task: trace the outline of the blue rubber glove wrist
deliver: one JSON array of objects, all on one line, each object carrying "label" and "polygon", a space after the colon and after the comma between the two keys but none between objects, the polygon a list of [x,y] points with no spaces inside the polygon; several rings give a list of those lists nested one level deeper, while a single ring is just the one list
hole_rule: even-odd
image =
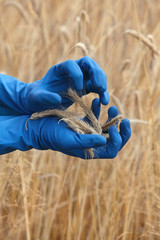
[{"label": "blue rubber glove wrist", "polygon": [[26,83],[22,82],[15,78],[11,76],[0,74],[0,114],[1,116],[10,115],[15,115],[30,114],[36,111],[44,110],[49,108],[50,107],[58,104],[61,103],[61,97],[57,94],[53,92],[47,91],[45,90],[43,84],[42,86],[41,81],[37,81],[31,84],[32,83]]},{"label": "blue rubber glove wrist", "polygon": [[26,151],[32,148],[32,145],[29,139],[30,139],[28,134],[25,129],[25,122],[27,121],[28,117],[29,116],[0,116],[0,133],[1,131],[0,138],[0,154],[3,154],[11,152],[17,149],[24,151]]},{"label": "blue rubber glove wrist", "polygon": [[24,114],[24,108],[23,104],[21,104],[20,94],[25,88],[27,84],[23,82],[21,82],[15,78],[7,75],[1,74],[0,75],[0,114],[1,116],[10,115],[15,115]]},{"label": "blue rubber glove wrist", "polygon": [[45,110],[53,108],[58,108],[60,105],[61,101],[61,97],[56,93],[47,89],[45,85],[42,80],[38,80],[33,83],[28,83],[20,94],[20,100],[22,107],[23,105],[24,113],[26,114],[30,114],[36,112]]}]

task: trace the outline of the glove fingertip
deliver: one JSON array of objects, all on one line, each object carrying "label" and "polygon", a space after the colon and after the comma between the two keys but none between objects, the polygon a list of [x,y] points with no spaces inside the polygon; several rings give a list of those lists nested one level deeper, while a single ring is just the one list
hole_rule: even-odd
[{"label": "glove fingertip", "polygon": [[94,148],[99,147],[105,145],[107,141],[105,137],[97,134],[92,134],[88,135],[84,135],[84,145],[85,143],[84,147],[87,148]]},{"label": "glove fingertip", "polygon": [[108,131],[109,133],[109,135],[114,133],[118,133],[118,131],[116,127],[117,126],[111,126]]},{"label": "glove fingertip", "polygon": [[54,95],[55,99],[55,103],[60,104],[62,101],[62,99],[60,95],[58,94],[53,93],[56,95]]},{"label": "glove fingertip", "polygon": [[106,139],[104,136],[99,135],[94,135],[93,138],[94,145],[95,144],[99,146],[105,145],[107,140]]},{"label": "glove fingertip", "polygon": [[94,98],[96,99],[93,99],[92,103],[93,107],[95,104],[96,106],[99,105],[100,107],[100,102],[99,98]]},{"label": "glove fingertip", "polygon": [[109,94],[107,90],[106,91],[100,94],[100,102],[104,105],[108,105],[109,101]]},{"label": "glove fingertip", "polygon": [[111,106],[108,110],[108,115],[109,119],[111,119],[115,117],[119,114],[119,112],[116,106]]},{"label": "glove fingertip", "polygon": [[127,119],[123,119],[120,124],[120,132],[127,134],[127,136],[129,136],[130,138],[131,134],[131,130],[130,121]]},{"label": "glove fingertip", "polygon": [[95,98],[92,102],[92,110],[97,119],[99,118],[101,106],[100,105],[100,100],[97,98]]},{"label": "glove fingertip", "polygon": [[121,123],[120,124],[120,134],[122,138],[122,142],[121,149],[123,148],[126,143],[127,143],[131,136],[131,130],[130,121],[127,119],[123,119]]}]

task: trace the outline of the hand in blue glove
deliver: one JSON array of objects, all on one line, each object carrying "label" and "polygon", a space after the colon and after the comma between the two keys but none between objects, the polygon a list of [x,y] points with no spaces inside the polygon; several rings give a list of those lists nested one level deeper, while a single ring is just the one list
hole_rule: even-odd
[{"label": "hand in blue glove", "polygon": [[[102,146],[98,145],[94,147],[95,159],[104,159],[115,158],[120,150],[122,149],[129,139],[131,135],[131,132],[130,123],[128,119],[123,119],[121,123],[120,124],[120,131],[119,133],[117,127],[113,126],[110,127],[108,132],[109,134],[109,140],[105,139],[105,142],[101,143]],[[68,147],[64,150],[60,152],[62,152],[66,154],[84,159],[87,157],[89,159],[90,157],[85,150],[85,149],[89,148],[86,144],[86,148],[74,149]],[[97,118],[98,120],[100,113],[100,102],[97,98],[93,100],[92,105],[92,110]],[[119,114],[118,109],[114,106],[113,106],[108,109],[108,120],[106,121],[110,120]],[[65,132],[65,128],[60,128],[56,135],[57,137],[57,144],[61,145],[60,148],[62,148],[63,142],[63,133]],[[73,132],[69,128],[71,135]],[[63,126],[63,127],[67,127],[66,126],[65,122]],[[86,136],[94,136],[92,135],[83,135]],[[103,137],[100,135],[94,135],[96,136]],[[85,122],[87,118],[88,117],[85,117]]]},{"label": "hand in blue glove", "polygon": [[[125,144],[128,140],[131,133],[130,124],[128,120],[123,120],[120,126],[120,134],[115,126],[109,128],[109,140],[106,140],[106,138],[100,135],[93,134],[87,135],[75,133],[75,132],[68,128],[66,123],[62,121],[60,123],[55,117],[51,117],[35,120],[28,120],[28,132],[24,126],[29,116],[5,117],[1,116],[0,119],[0,154],[8,153],[17,149],[24,151],[34,148],[42,150],[50,149],[64,153],[68,155],[83,158],[86,156],[85,149],[91,148],[95,148],[95,158],[112,158],[116,156],[118,152]],[[100,107],[100,103],[98,99],[93,101],[92,108],[95,114],[98,118]],[[111,107],[108,112],[110,119],[119,113],[116,107]]]},{"label": "hand in blue glove", "polygon": [[[95,154],[95,158],[115,158],[120,150],[121,150],[128,141],[131,135],[131,131],[130,122],[128,119],[123,119],[120,124],[120,132],[118,132],[118,130],[116,126],[111,126],[108,131],[109,137],[109,139],[107,139],[106,143],[104,146],[100,147],[94,149]],[[95,115],[97,119],[99,119],[100,111],[100,105],[99,98],[98,100],[97,98],[93,100],[92,105],[92,110]],[[106,121],[110,120],[115,117],[119,114],[118,109],[114,106],[113,106],[108,109],[108,120]]]},{"label": "hand in blue glove", "polygon": [[1,92],[0,99],[0,109],[1,115],[11,115],[30,114],[34,112],[45,110],[51,108],[59,108],[60,104],[65,108],[69,107],[73,102],[66,97],[67,91],[70,87],[75,90],[80,96],[92,92],[99,93],[101,103],[105,105],[109,103],[109,97],[107,89],[106,76],[102,69],[98,65],[98,64],[89,57],[84,57],[80,59],[75,61],[71,60],[58,64],[50,68],[46,75],[40,80],[27,84],[19,81],[15,78],[8,76],[0,74],[0,88]]},{"label": "hand in blue glove", "polygon": [[[57,104],[60,99],[58,96],[59,94],[61,96],[61,103],[64,108],[68,108],[73,103],[70,99],[66,97],[68,88],[71,88],[77,91],[78,94],[81,95],[87,94],[91,92],[98,93],[100,97],[101,102],[106,105],[109,101],[109,97],[107,89],[107,83],[105,74],[95,61],[94,61],[89,57],[83,57],[82,59],[74,61],[73,60],[69,60],[51,67],[45,76],[40,80],[33,83],[34,84],[27,85],[26,89],[22,98],[24,105],[28,112],[34,112],[51,108],[56,108],[60,107]],[[54,102],[56,98],[56,103]]]}]

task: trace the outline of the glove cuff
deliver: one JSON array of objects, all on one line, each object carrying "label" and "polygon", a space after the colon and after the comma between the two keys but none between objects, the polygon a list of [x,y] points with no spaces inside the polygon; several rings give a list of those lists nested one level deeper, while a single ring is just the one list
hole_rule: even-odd
[{"label": "glove cuff", "polygon": [[[22,103],[21,99],[21,95],[24,91],[26,88],[27,84],[23,82],[22,82],[15,78],[7,75],[1,74],[0,75],[0,93],[1,91],[0,98],[0,115],[2,116],[11,115],[9,116],[14,115],[24,114],[24,106]],[[25,112],[27,113],[26,110]]]},{"label": "glove cuff", "polygon": [[0,116],[0,133],[1,131],[0,138],[0,154],[3,154],[11,152],[17,149],[22,151],[26,151],[32,148],[34,148],[44,150],[48,148],[42,146],[43,142],[41,140],[41,124],[37,123],[37,119],[36,121],[32,121],[32,120],[28,121],[28,131],[25,126],[27,121],[30,116]]}]

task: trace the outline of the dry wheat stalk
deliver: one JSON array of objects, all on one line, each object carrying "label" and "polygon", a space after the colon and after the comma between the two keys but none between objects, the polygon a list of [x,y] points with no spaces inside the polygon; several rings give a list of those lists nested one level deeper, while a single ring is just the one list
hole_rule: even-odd
[{"label": "dry wheat stalk", "polygon": [[156,54],[159,56],[160,56],[160,52],[157,48],[157,47],[150,39],[146,37],[142,34],[137,32],[138,31],[128,29],[128,30],[125,31],[125,34],[129,34],[134,37],[140,40],[147,46]]},{"label": "dry wheat stalk", "polygon": [[22,187],[22,191],[24,206],[25,221],[26,229],[26,234],[27,240],[31,240],[30,228],[29,215],[28,204],[26,190],[27,190],[26,187],[24,172],[22,163],[23,163],[22,159],[22,155],[21,154],[19,158],[18,161],[19,159],[20,174]]},{"label": "dry wheat stalk", "polygon": [[80,13],[80,19],[82,19],[83,18],[86,23],[89,23],[89,16],[87,12],[85,11],[87,10],[82,9]]},{"label": "dry wheat stalk", "polygon": [[99,122],[95,116],[91,108],[88,107],[82,99],[82,98],[79,97],[76,92],[71,89],[68,90],[68,95],[70,99],[74,102],[77,102],[82,109],[85,113],[86,114],[88,119],[89,119],[92,126],[97,132],[99,134],[103,133],[102,132],[102,130]]},{"label": "dry wheat stalk", "polygon": [[17,7],[17,9],[20,13],[24,19],[27,24],[29,23],[29,19],[30,19],[28,14],[24,7],[20,2],[16,1],[13,1],[12,0],[5,2],[5,4],[3,5],[8,6],[14,6],[16,9]]},{"label": "dry wheat stalk", "polygon": [[[67,110],[49,109],[44,111],[33,113],[29,119],[27,120],[41,119],[39,118],[50,117],[56,117],[60,119],[61,122],[62,120],[67,123],[69,127],[78,133],[83,134],[97,134],[97,131],[88,124],[87,122],[83,121],[79,118],[75,116],[76,114],[72,112],[67,111]],[[26,123],[26,128],[28,131],[27,125],[28,120]]]},{"label": "dry wheat stalk", "polygon": [[112,93],[111,92],[110,97],[112,97],[112,99],[115,105],[118,107],[120,114],[125,115],[124,112],[123,106],[121,102],[118,97],[117,97]]},{"label": "dry wheat stalk", "polygon": [[[147,46],[156,54],[159,56],[160,56],[160,51],[158,51],[157,47],[153,42],[153,37],[152,35],[148,35],[150,36],[148,38],[143,35],[144,34],[139,33],[134,30],[127,30],[126,29],[125,34],[129,34],[134,37],[140,40]],[[152,38],[151,40],[151,36],[152,36]]]},{"label": "dry wheat stalk", "polygon": [[85,44],[81,42],[79,42],[72,47],[71,48],[68,52],[67,55],[69,55],[72,51],[73,50],[76,48],[80,48],[81,49],[84,56],[88,56],[89,55],[88,50]]},{"label": "dry wheat stalk", "polygon": [[102,132],[104,132],[108,130],[111,126],[115,125],[121,121],[124,117],[121,115],[119,115],[117,116],[103,124],[101,127],[102,128]]},{"label": "dry wheat stalk", "polygon": [[[123,115],[119,115],[112,119],[101,125],[97,118],[95,116],[91,108],[87,106],[85,102],[78,96],[76,92],[70,89],[68,91],[68,96],[73,102],[74,103],[78,103],[78,104],[86,115],[88,120],[89,120],[89,123],[87,122],[83,119],[78,118],[75,113],[67,110],[52,109],[44,110],[46,111],[37,112],[33,113],[29,119],[27,120],[26,124],[26,128],[27,130],[27,125],[28,120],[40,119],[40,118],[49,117],[56,117],[62,121],[66,122],[69,128],[70,128],[74,131],[81,134],[100,134],[108,138],[109,136],[107,132],[110,126],[115,125],[116,125],[123,119]],[[94,158],[94,151],[92,148],[87,150],[88,153],[91,158]]]},{"label": "dry wheat stalk", "polygon": [[120,67],[120,71],[123,71],[130,66],[131,62],[131,59],[125,59],[122,63]]},{"label": "dry wheat stalk", "polygon": [[70,41],[70,36],[68,28],[65,26],[64,25],[60,26],[60,30],[59,28],[61,34],[63,35],[67,43],[68,42]]}]

